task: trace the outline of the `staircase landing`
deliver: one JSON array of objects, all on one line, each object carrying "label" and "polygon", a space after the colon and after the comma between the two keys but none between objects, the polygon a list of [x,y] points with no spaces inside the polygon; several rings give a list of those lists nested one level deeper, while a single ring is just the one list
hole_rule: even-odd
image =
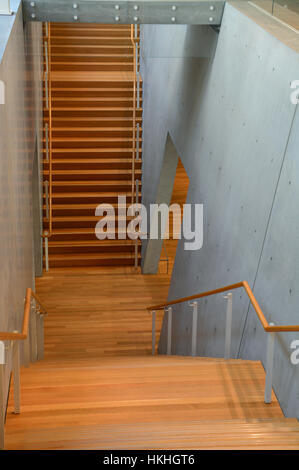
[{"label": "staircase landing", "polygon": [[274,396],[272,405],[263,404],[264,382],[264,371],[260,363],[250,361],[158,356],[157,357],[118,357],[53,361],[44,361],[22,371],[22,415],[12,415],[10,407],[6,428],[6,449],[156,449],[218,448],[261,449],[272,448],[293,449],[299,447],[299,426],[296,420],[285,419]]}]

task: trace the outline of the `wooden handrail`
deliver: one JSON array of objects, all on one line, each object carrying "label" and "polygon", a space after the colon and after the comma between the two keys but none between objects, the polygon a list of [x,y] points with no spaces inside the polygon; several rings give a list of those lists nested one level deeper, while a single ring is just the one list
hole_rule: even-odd
[{"label": "wooden handrail", "polygon": [[26,293],[24,309],[22,328],[21,333],[9,332],[0,332],[0,341],[10,340],[14,341],[15,340],[23,340],[27,339],[28,335],[29,322],[31,309],[31,299],[34,298],[43,314],[47,314],[45,309],[40,302],[36,294],[32,290],[31,288],[27,288]]},{"label": "wooden handrail", "polygon": [[48,32],[47,38],[48,50],[47,48],[48,54],[48,73],[47,77],[48,83],[48,105],[49,103],[48,112],[48,127],[49,149],[49,160],[48,165],[49,175],[49,191],[48,195],[49,201],[49,210],[48,229],[43,231],[43,236],[48,238],[52,236],[52,175],[52,90],[51,67],[51,24],[49,21],[47,30]]},{"label": "wooden handrail", "polygon": [[299,325],[289,325],[291,326],[283,325],[280,326],[276,325],[270,325],[267,320],[260,307],[247,281],[243,281],[237,283],[201,293],[167,302],[167,303],[147,307],[147,311],[155,311],[162,310],[167,307],[173,305],[184,302],[209,296],[221,293],[240,288],[244,288],[261,323],[263,327],[266,332],[290,332],[299,331]]}]

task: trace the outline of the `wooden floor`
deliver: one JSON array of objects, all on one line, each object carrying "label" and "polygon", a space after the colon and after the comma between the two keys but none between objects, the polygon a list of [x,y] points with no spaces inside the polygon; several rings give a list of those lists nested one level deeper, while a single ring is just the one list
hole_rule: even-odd
[{"label": "wooden floor", "polygon": [[193,448],[298,448],[299,440],[298,422],[284,419],[276,401],[271,405],[263,405],[264,370],[258,362],[230,361],[175,357],[146,357],[119,357],[50,361],[34,365],[28,370],[22,370],[22,414],[18,417],[9,412],[6,428],[6,449],[42,449]]},{"label": "wooden floor", "polygon": [[37,282],[37,292],[49,311],[45,324],[45,359],[22,370],[21,382],[22,390],[21,415],[12,414],[12,398],[10,399],[6,424],[6,449],[208,449],[232,448],[245,449],[299,449],[299,428],[297,420],[285,419],[274,395],[272,405],[265,405],[263,401],[265,373],[260,363],[248,361],[150,355],[151,336],[150,331],[150,318],[145,309],[146,305],[164,300],[167,295],[169,275],[146,276],[131,273],[130,268],[115,268],[110,270],[102,268],[77,269],[69,270],[65,268],[52,270]]},{"label": "wooden floor", "polygon": [[[41,299],[47,307],[49,314],[45,321],[45,354],[48,359],[56,358],[60,361],[67,358],[84,357],[94,357],[114,355],[142,355],[151,353],[151,316],[146,312],[146,307],[156,301],[164,301],[167,297],[169,282],[169,276],[163,274],[156,276],[142,276],[129,267],[95,268],[54,268],[37,280],[37,291]],[[157,319],[158,332],[161,325],[162,313]]]}]

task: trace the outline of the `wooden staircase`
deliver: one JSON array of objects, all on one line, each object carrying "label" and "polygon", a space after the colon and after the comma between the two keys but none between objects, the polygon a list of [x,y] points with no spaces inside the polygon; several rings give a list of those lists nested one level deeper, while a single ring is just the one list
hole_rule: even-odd
[{"label": "wooden staircase", "polygon": [[[127,238],[123,240],[113,240],[98,240],[95,235],[95,225],[100,218],[95,216],[95,208],[102,203],[112,204],[116,211],[116,221],[118,221],[117,204],[119,195],[127,197],[127,205],[131,204],[132,184],[133,101],[134,60],[130,25],[70,24],[52,23],[51,28],[51,43],[50,68],[51,72],[52,140],[52,235],[49,239],[49,267],[94,266],[133,266],[135,249],[133,241]],[[136,113],[136,123],[140,124],[139,160],[135,162],[135,178],[141,180],[142,128],[142,113],[140,108]],[[46,159],[46,143],[44,139],[44,181],[49,181],[49,165]],[[48,229],[48,219],[46,215],[46,203],[44,198],[44,230]],[[44,99],[44,124],[48,123],[49,114]],[[140,101],[142,104],[142,83],[140,89]],[[140,245],[137,258],[140,259]],[[141,184],[139,196],[140,202]]]},{"label": "wooden staircase", "polygon": [[[21,370],[21,415],[14,415],[13,394],[11,392],[6,423],[6,449],[233,449],[299,449],[299,424],[297,420],[285,418],[273,391],[271,404],[264,404],[265,371],[260,361],[199,357],[151,355],[151,317],[145,310],[147,305],[157,303],[167,296],[170,275],[161,274],[154,276],[128,274],[129,268],[99,268],[55,269],[36,280],[38,295],[49,313],[45,320],[45,359]],[[157,311],[156,336],[157,344],[161,329],[163,312]]]}]

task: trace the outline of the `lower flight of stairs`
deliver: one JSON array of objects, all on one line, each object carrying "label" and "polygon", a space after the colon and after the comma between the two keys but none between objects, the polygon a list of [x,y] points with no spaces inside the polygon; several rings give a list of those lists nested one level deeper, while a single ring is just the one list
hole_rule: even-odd
[{"label": "lower flight of stairs", "polygon": [[[114,265],[119,266],[134,266],[135,243],[127,237],[123,240],[118,240],[118,230],[115,240],[98,240],[95,235],[95,225],[100,218],[95,216],[95,208],[102,203],[112,204],[116,212],[116,226],[118,222],[117,204],[119,195],[127,197],[127,206],[131,204],[132,178],[133,98],[133,50],[130,34],[130,25],[71,24],[53,23],[51,27],[52,143],[52,177],[53,181],[52,218],[53,235],[49,238],[49,267]],[[140,125],[140,157],[135,166],[135,179],[141,180],[142,117],[140,109],[137,113],[137,121]],[[44,181],[49,181],[49,166],[46,160],[46,143],[44,149]],[[44,231],[49,227],[46,215],[46,206],[44,202]],[[48,112],[44,100],[44,125],[48,119]],[[142,85],[139,97],[142,103]],[[139,202],[141,198],[141,183],[140,185]]]},{"label": "lower flight of stairs", "polygon": [[272,404],[265,405],[263,399],[265,374],[261,363],[252,361],[181,357],[172,356],[103,357],[54,361],[49,360],[34,364],[28,369],[22,369],[22,415],[12,415],[12,403],[9,404],[6,432],[6,449],[219,449],[299,449],[299,424],[297,419],[285,419],[274,395]]}]

